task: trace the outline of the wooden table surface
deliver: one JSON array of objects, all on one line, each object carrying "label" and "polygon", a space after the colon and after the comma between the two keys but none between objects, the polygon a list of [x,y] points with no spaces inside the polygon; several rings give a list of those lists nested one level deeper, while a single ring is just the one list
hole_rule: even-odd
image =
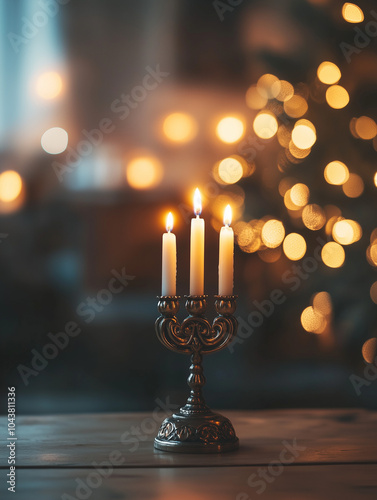
[{"label": "wooden table surface", "polygon": [[[324,499],[377,499],[377,413],[364,410],[304,410],[241,411],[221,412],[230,418],[240,439],[240,448],[237,452],[204,455],[192,454],[173,454],[154,450],[153,442],[160,420],[151,413],[65,415],[34,417],[17,417],[17,468],[16,473],[17,485],[15,498],[30,500],[88,498],[95,500],[147,499],[176,500],[196,499],[200,500],[217,499],[247,500],[252,498],[301,500]],[[3,442],[0,452],[0,465],[1,471],[0,498],[5,498],[8,450]],[[0,417],[0,436],[6,436],[6,418]],[[96,470],[103,463],[102,475]],[[114,464],[109,465],[110,457]]]}]

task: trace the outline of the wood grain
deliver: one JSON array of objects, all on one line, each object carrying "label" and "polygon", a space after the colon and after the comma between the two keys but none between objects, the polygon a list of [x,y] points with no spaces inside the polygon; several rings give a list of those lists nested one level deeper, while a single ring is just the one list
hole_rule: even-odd
[{"label": "wood grain", "polygon": [[[154,467],[216,467],[265,465],[279,458],[285,442],[291,443],[295,440],[300,447],[304,447],[295,460],[295,464],[377,463],[377,413],[361,410],[308,410],[236,411],[222,412],[232,420],[241,444],[240,451],[221,455],[183,455],[160,452],[153,450],[153,441],[160,422],[164,416],[161,411],[159,418],[154,418],[152,413],[128,414],[66,415],[17,418],[17,467],[90,467],[92,463],[107,460],[112,450],[118,450],[124,458],[121,468]],[[7,450],[1,446],[0,457],[0,467],[7,468]],[[6,436],[6,420],[2,416],[0,434]],[[120,437],[127,432],[123,443]]]},{"label": "wood grain", "polygon": [[[90,500],[249,500],[260,497],[264,500],[373,500],[377,499],[377,465],[355,465],[295,466],[287,467],[267,485],[262,494],[258,495],[255,487],[248,486],[248,478],[253,474],[258,475],[258,467],[225,467],[220,470],[214,467],[193,468],[131,469],[116,470],[106,479],[97,481],[92,469],[73,469],[65,470],[59,469],[37,470],[24,469],[17,471],[17,490],[15,498],[19,500],[61,500],[64,493],[74,498],[90,498]],[[98,486],[90,490],[90,496],[76,496],[77,478],[87,483],[89,477],[89,483]]]}]

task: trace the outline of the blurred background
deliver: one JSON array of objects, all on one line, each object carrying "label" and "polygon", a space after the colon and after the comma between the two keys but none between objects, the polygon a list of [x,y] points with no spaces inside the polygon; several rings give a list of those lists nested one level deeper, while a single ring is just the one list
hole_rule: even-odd
[{"label": "blurred background", "polygon": [[[0,105],[0,258],[1,390],[15,384],[19,414],[147,410],[156,408],[156,398],[182,404],[187,394],[188,358],[171,353],[155,337],[156,299],[161,287],[161,239],[168,210],[173,212],[178,249],[177,294],[189,293],[189,228],[194,188],[201,188],[206,226],[205,292],[212,295],[217,291],[218,236],[226,203],[232,205],[235,236],[235,291],[239,296],[237,312],[242,328],[234,347],[205,358],[206,398],[211,407],[244,408],[362,406],[377,408],[377,382],[363,373],[374,366],[376,352],[377,254],[376,186],[377,116],[377,15],[374,1],[359,1],[357,5],[330,0],[156,1],[125,2],[120,0],[16,0],[0,3]],[[59,338],[61,347],[51,347],[51,337]],[[272,306],[270,300],[278,293],[281,303]]]}]

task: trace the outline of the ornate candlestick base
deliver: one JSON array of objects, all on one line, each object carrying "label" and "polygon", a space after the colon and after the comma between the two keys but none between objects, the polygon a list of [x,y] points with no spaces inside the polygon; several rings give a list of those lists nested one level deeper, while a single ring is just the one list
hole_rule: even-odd
[{"label": "ornate candlestick base", "polygon": [[190,374],[188,378],[188,384],[191,391],[185,406],[181,407],[179,412],[165,419],[162,424],[154,443],[155,448],[164,451],[191,453],[207,453],[231,451],[237,449],[239,442],[231,422],[225,417],[210,410],[205,403],[202,393],[202,388],[205,383],[202,365],[202,355],[207,354],[220,350],[231,341],[237,330],[237,321],[233,315],[236,308],[236,296],[215,296],[215,307],[218,314],[211,325],[204,316],[206,309],[206,296],[186,296],[186,306],[189,316],[180,324],[176,317],[179,307],[179,296],[164,296],[159,297],[158,308],[161,315],[156,321],[155,327],[157,336],[163,345],[174,351],[191,355]]}]

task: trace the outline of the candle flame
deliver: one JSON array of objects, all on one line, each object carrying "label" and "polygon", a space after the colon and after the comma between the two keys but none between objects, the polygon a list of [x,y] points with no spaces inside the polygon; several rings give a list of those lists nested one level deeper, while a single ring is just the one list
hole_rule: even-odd
[{"label": "candle flame", "polygon": [[225,209],[224,212],[224,225],[228,226],[231,224],[232,220],[232,210],[230,205],[228,204]]},{"label": "candle flame", "polygon": [[197,187],[194,194],[194,213],[198,216],[201,214],[202,210],[202,204],[200,191]]},{"label": "candle flame", "polygon": [[166,228],[167,232],[171,232],[173,228],[173,216],[171,212],[169,212],[167,216],[166,223]]}]

